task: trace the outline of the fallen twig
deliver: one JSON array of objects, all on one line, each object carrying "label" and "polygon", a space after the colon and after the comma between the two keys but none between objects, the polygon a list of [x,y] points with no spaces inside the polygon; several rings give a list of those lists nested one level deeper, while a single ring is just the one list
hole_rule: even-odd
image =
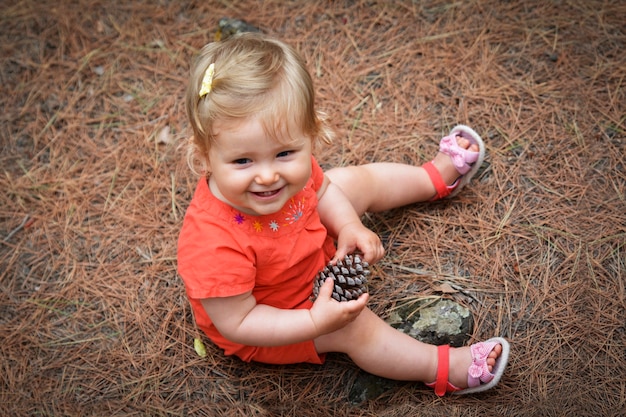
[{"label": "fallen twig", "polygon": [[20,224],[10,232],[9,233],[3,240],[5,242],[9,240],[12,237],[18,232],[24,228],[25,228],[31,216],[27,215],[26,215]]}]

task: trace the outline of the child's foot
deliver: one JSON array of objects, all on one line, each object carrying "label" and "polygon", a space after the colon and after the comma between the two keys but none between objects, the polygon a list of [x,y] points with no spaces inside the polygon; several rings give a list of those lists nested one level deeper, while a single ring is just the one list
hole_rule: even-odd
[{"label": "child's foot", "polygon": [[510,347],[505,339],[497,337],[483,342],[476,343],[468,347],[458,348],[451,348],[447,345],[437,346],[437,372],[435,382],[425,384],[435,389],[437,395],[442,396],[446,393],[463,394],[470,394],[484,391],[493,387],[499,382],[508,361]]},{"label": "child's foot", "polygon": [[[461,175],[452,162],[452,157],[440,151],[432,161],[433,164],[437,169],[446,185],[451,186]],[[479,147],[477,144],[473,144],[467,139],[457,134],[454,138],[455,138],[457,144],[460,148],[474,152],[479,152]]]},{"label": "child's foot", "polygon": [[[451,348],[450,353],[450,361],[449,382],[457,387],[462,389],[468,387],[468,371],[472,363],[472,357],[469,346],[458,348]],[[485,361],[489,374],[493,371],[497,358],[502,354],[502,345],[498,343],[494,347],[489,353]]]},{"label": "child's foot", "polygon": [[483,141],[475,131],[465,125],[457,125],[449,134],[440,141],[439,151],[434,160],[422,165],[429,177],[434,187],[434,196],[431,201],[455,195],[468,183],[478,170],[484,159],[485,149]]}]

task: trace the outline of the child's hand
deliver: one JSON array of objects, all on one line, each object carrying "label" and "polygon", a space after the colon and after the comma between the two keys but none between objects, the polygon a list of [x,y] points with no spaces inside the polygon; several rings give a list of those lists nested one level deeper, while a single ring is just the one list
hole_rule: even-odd
[{"label": "child's hand", "polygon": [[383,257],[384,253],[384,249],[379,237],[373,232],[364,226],[359,222],[354,222],[346,225],[340,230],[337,241],[337,251],[331,263],[335,264],[338,259],[343,259],[345,255],[350,254],[358,250],[363,254],[363,259],[370,264],[374,263]]},{"label": "child's hand", "polygon": [[311,318],[320,336],[340,329],[356,319],[363,309],[364,309],[369,298],[369,294],[365,293],[355,300],[341,302],[337,301],[331,297],[334,285],[332,278],[328,278],[320,288],[319,294],[310,311]]}]

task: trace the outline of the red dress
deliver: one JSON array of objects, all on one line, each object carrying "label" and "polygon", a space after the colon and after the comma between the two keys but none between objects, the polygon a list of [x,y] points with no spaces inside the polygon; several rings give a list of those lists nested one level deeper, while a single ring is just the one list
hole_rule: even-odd
[{"label": "red dress", "polygon": [[243,345],[229,341],[218,332],[199,301],[206,298],[235,296],[251,291],[258,304],[264,304],[283,309],[299,309],[312,308],[311,296],[314,276],[329,260],[335,253],[334,242],[321,222],[316,209],[318,203],[316,193],[322,185],[325,174],[312,157],[312,174],[303,190],[296,195],[278,212],[270,215],[254,216],[242,213],[214,197],[210,191],[205,178],[200,179],[184,220],[178,243],[178,271],[184,282],[197,324],[217,346],[223,349],[226,355],[236,355],[243,360],[277,364],[308,362],[323,363],[324,355],[317,354],[312,340],[291,345],[276,347],[259,347]]}]

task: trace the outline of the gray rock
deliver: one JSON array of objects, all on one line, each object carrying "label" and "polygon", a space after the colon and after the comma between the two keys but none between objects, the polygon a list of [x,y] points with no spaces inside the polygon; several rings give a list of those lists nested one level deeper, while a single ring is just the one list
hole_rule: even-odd
[{"label": "gray rock", "polygon": [[417,299],[413,302],[408,303],[395,310],[386,321],[393,327],[423,342],[436,345],[447,344],[456,347],[464,346],[468,341],[472,332],[473,322],[472,316],[469,310],[463,306],[451,300],[443,299],[438,299],[434,301],[430,299],[424,300]]}]

